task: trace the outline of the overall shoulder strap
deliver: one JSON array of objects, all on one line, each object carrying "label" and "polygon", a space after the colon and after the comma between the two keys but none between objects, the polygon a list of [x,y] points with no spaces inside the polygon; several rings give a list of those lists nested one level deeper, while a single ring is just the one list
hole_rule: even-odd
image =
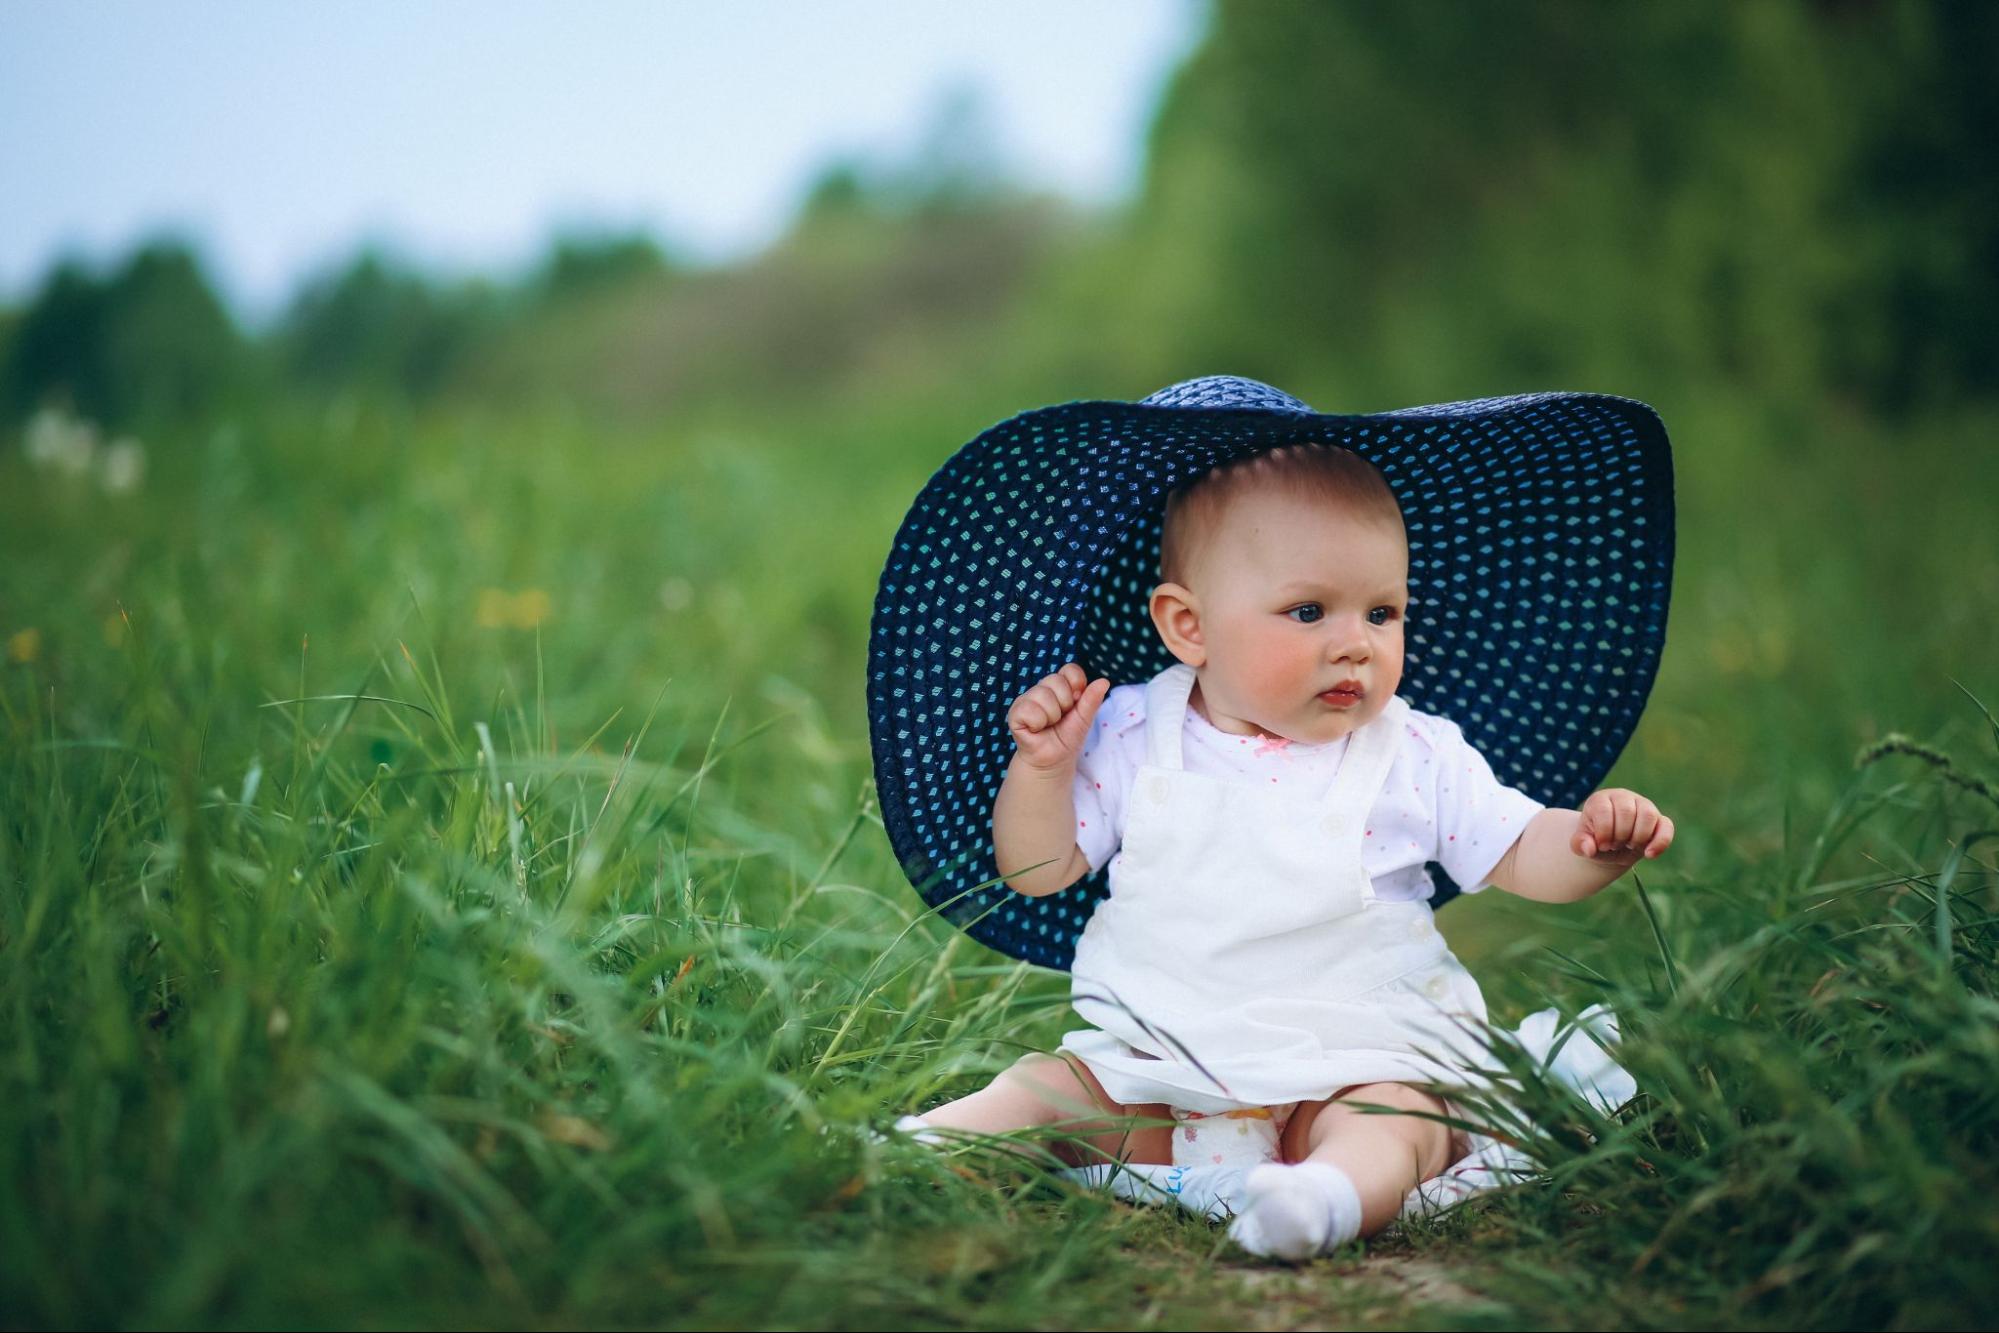
[{"label": "overall shoulder strap", "polygon": [[1408,703],[1399,696],[1392,696],[1381,714],[1350,737],[1348,748],[1327,798],[1327,807],[1335,813],[1346,811],[1361,815],[1371,806],[1399,752],[1409,708]]},{"label": "overall shoulder strap", "polygon": [[1194,667],[1177,662],[1152,677],[1145,689],[1147,747],[1148,763],[1177,771],[1182,767],[1182,734],[1188,703],[1196,677]]}]

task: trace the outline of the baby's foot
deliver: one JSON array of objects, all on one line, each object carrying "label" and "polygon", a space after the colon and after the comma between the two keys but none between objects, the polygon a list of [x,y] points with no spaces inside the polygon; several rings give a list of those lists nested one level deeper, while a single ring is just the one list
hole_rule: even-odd
[{"label": "baby's foot", "polygon": [[1323,1162],[1304,1162],[1293,1165],[1265,1164],[1251,1169],[1244,1182],[1242,1208],[1229,1228],[1229,1236],[1250,1253],[1291,1260],[1305,1259],[1340,1246],[1359,1235],[1362,1206],[1352,1181],[1339,1169]]}]

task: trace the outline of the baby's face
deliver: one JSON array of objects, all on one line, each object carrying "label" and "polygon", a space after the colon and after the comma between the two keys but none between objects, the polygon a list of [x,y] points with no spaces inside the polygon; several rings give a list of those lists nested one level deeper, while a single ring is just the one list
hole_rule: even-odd
[{"label": "baby's face", "polygon": [[[1328,744],[1380,716],[1398,687],[1403,668],[1408,569],[1407,537],[1395,519],[1353,515],[1344,508],[1279,494],[1249,496],[1230,510],[1214,540],[1200,556],[1190,597],[1197,625],[1198,643],[1192,646],[1198,680],[1193,703],[1218,729],[1237,735],[1268,734],[1307,744]],[[1354,681],[1360,686],[1357,700],[1330,699],[1325,692]]]}]

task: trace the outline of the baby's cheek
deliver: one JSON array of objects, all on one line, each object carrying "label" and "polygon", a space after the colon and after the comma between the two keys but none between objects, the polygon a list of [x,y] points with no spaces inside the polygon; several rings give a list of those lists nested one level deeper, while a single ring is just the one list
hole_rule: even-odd
[{"label": "baby's cheek", "polygon": [[1279,645],[1265,644],[1249,655],[1245,670],[1246,684],[1266,698],[1287,699],[1303,691],[1309,691],[1314,683],[1313,663],[1308,655],[1282,652]]}]

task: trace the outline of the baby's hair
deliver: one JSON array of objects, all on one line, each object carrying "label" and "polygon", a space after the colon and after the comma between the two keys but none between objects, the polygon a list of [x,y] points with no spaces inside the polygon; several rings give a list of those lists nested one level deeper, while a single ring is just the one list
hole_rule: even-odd
[{"label": "baby's hair", "polygon": [[1173,489],[1167,498],[1161,544],[1159,578],[1187,585],[1197,555],[1218,530],[1229,507],[1252,494],[1280,491],[1338,508],[1359,518],[1389,521],[1407,534],[1400,504],[1377,466],[1343,446],[1311,441],[1284,446],[1222,464]]}]

